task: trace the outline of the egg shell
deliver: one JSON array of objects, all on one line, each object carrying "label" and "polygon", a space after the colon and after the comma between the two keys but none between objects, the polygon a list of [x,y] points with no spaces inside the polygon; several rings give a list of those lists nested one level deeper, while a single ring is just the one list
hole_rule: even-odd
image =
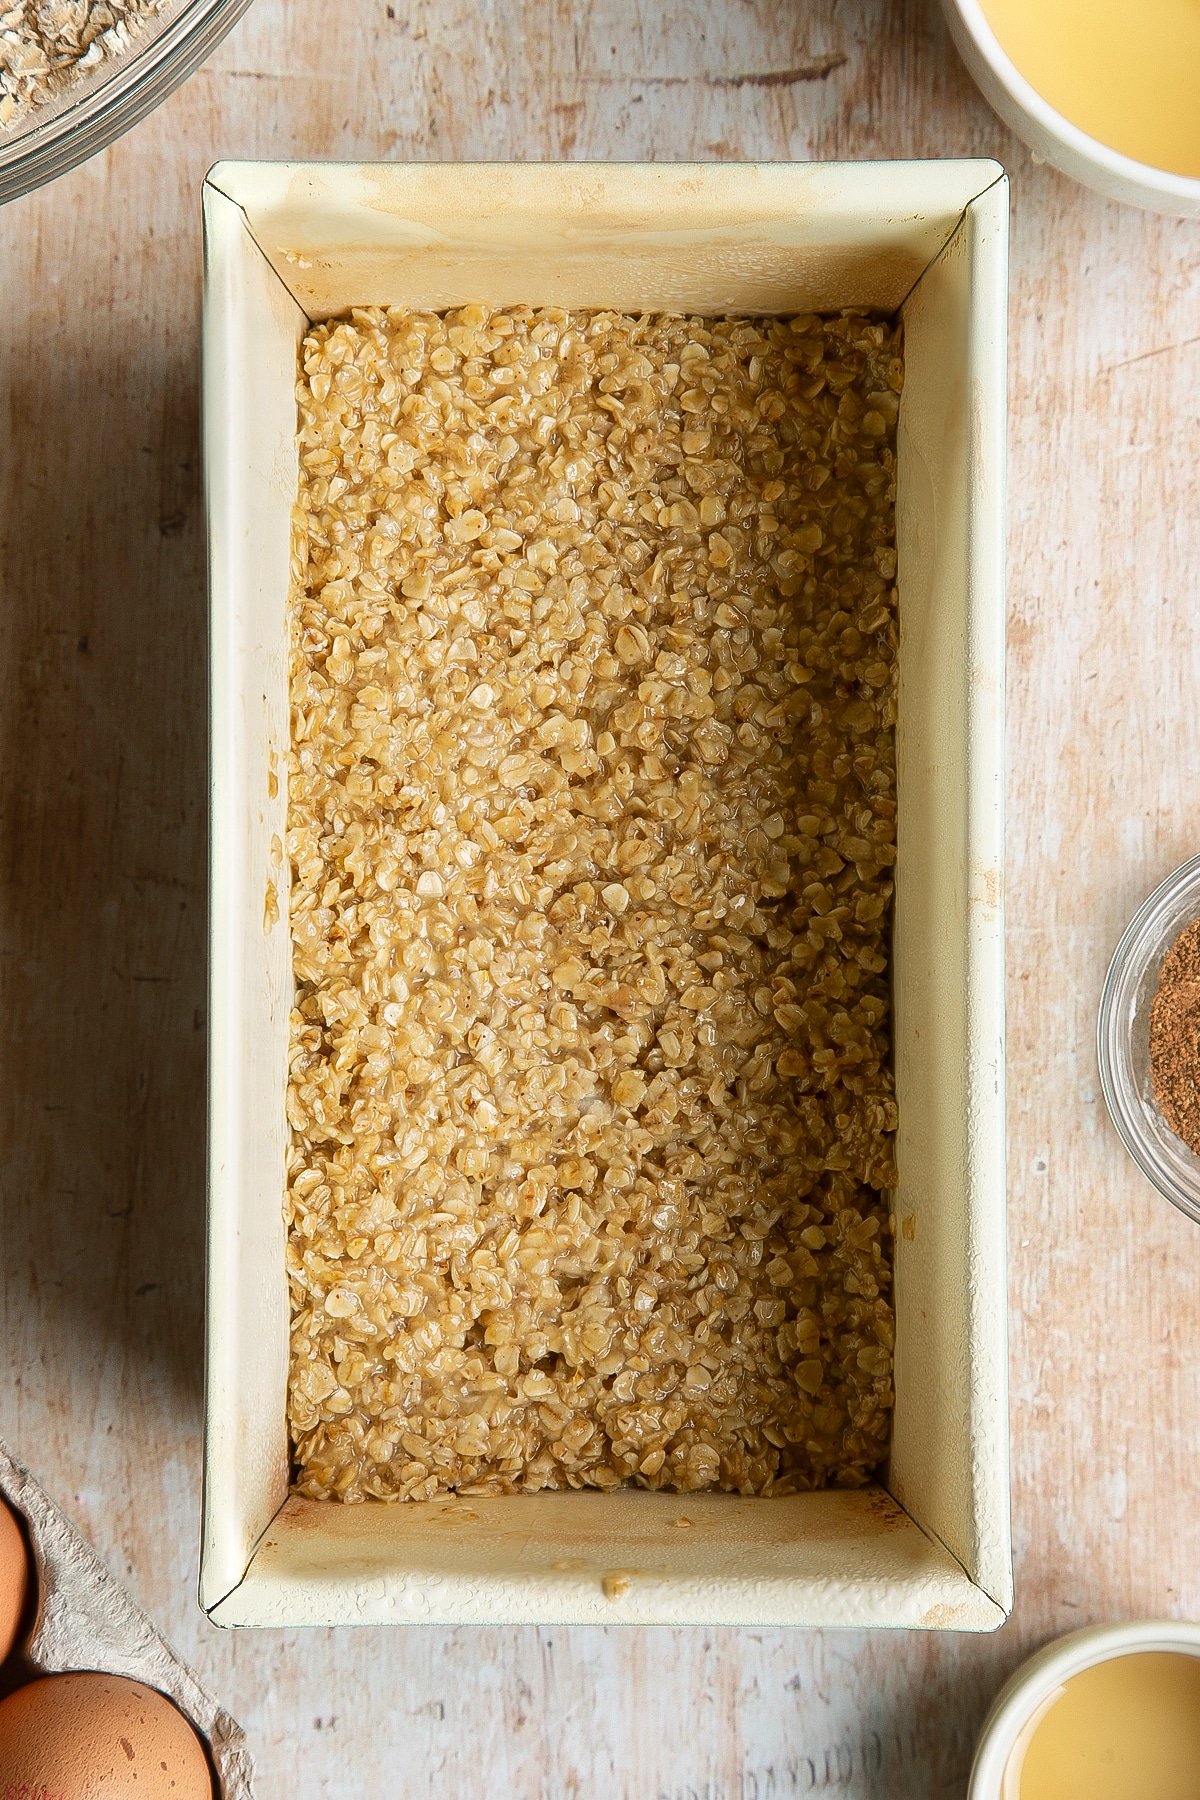
[{"label": "egg shell", "polygon": [[123,1677],[94,1673],[71,1673],[46,1677],[19,1689],[0,1704],[0,1795],[19,1794],[31,1800],[212,1800],[212,1780],[206,1754],[194,1730],[174,1705],[155,1690]]},{"label": "egg shell", "polygon": [[4,1500],[0,1497],[0,1664],[6,1659],[15,1645],[24,1614],[30,1586],[30,1559],[23,1532],[15,1515]]}]

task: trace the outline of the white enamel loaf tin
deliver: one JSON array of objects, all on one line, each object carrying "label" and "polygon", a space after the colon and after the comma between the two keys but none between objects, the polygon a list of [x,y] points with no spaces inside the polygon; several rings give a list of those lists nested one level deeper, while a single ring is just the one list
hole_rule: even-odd
[{"label": "white enamel loaf tin", "polygon": [[[215,1624],[237,1626],[402,1622],[619,1622],[993,1629],[1010,1609],[1006,1388],[1002,938],[1003,491],[1007,202],[1004,173],[990,161],[906,164],[727,166],[328,166],[219,164],[208,177],[204,397],[212,595],[211,1139],[206,1467],[201,1601]],[[442,308],[473,301],[647,310],[775,313],[869,305],[904,317],[907,367],[898,445],[901,656],[898,895],[894,945],[895,1057],[901,1123],[896,1211],[897,1408],[885,1485],[767,1501],[629,1491],[349,1506],[289,1498],[285,1405],[287,1322],[283,1216],[286,1052],[291,996],[285,835],[289,517],[297,481],[295,359],[306,323],[367,302]]]}]

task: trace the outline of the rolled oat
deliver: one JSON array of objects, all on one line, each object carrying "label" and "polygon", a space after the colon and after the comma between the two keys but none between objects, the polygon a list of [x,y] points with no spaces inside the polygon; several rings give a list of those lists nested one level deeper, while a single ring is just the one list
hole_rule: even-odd
[{"label": "rolled oat", "polygon": [[0,0],[0,129],[21,123],[30,111],[60,97],[100,63],[113,62],[129,54],[147,21],[161,11],[167,0]]}]

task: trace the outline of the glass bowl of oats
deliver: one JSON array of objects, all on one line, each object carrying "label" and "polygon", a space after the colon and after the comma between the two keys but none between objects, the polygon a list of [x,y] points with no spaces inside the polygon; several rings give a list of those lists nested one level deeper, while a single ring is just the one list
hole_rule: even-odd
[{"label": "glass bowl of oats", "polygon": [[248,7],[250,0],[0,0],[0,205],[59,176],[100,151],[147,115],[202,63]]}]

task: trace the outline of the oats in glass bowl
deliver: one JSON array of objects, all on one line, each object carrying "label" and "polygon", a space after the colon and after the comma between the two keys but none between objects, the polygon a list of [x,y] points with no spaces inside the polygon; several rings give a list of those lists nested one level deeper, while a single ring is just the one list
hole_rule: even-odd
[{"label": "oats in glass bowl", "polygon": [[74,84],[103,63],[128,56],[142,27],[161,10],[165,0],[0,0],[0,129],[21,121],[29,111],[63,97]]}]

